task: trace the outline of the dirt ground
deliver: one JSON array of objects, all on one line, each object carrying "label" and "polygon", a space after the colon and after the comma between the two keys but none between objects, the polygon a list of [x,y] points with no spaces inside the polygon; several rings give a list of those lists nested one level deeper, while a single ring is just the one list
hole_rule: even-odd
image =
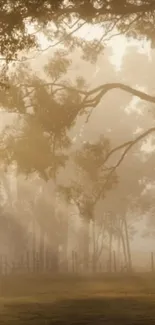
[{"label": "dirt ground", "polygon": [[99,325],[125,325],[144,324],[151,325],[155,324],[155,277],[149,274],[137,275],[130,276],[111,276],[105,275],[92,278],[88,277],[78,278],[80,277],[67,277],[35,276],[27,276],[5,277],[1,279],[0,292],[0,324],[15,325],[23,324],[34,325],[48,325],[52,324],[69,325],[73,325],[77,324],[84,325],[88,324]]}]

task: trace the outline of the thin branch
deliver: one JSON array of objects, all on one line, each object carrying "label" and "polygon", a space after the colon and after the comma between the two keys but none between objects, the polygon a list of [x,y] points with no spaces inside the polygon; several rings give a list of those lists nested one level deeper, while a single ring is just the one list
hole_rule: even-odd
[{"label": "thin branch", "polygon": [[108,34],[114,30],[117,25],[117,23],[121,20],[120,16],[118,19],[111,24],[110,25],[110,26],[103,34],[99,40],[95,48],[96,50],[98,48],[102,41],[107,41],[105,40],[107,39],[104,40],[104,39]]},{"label": "thin branch", "polygon": [[70,29],[77,25],[80,21],[82,19],[79,18],[77,19],[76,20],[72,25],[68,25],[64,20],[64,24]]},{"label": "thin branch", "polygon": [[66,90],[78,93],[81,93],[82,95],[86,95],[86,91],[83,91],[79,89],[73,88],[75,87],[68,86],[62,83],[50,82],[49,83],[39,84],[40,85],[27,84],[25,83],[17,85],[18,88],[24,87],[27,88],[39,88],[37,89],[50,86],[56,87],[60,88],[56,91],[60,90],[62,90],[66,89]]},{"label": "thin branch", "polygon": [[[126,147],[130,146],[133,142],[132,140],[127,142],[126,142],[114,148],[109,152],[104,161],[104,166],[105,164],[108,160],[111,155],[116,152]],[[111,168],[113,167],[108,167]],[[107,171],[107,168],[106,169]]]},{"label": "thin branch", "polygon": [[[55,46],[59,45],[65,40],[66,40],[76,32],[80,30],[86,23],[87,22],[82,22],[84,23],[80,23],[82,24],[78,26],[64,37],[60,39],[60,40],[55,43],[50,45],[44,49],[41,49],[37,51],[39,52],[43,52],[41,53],[45,52],[51,48],[55,47]],[[37,55],[35,58],[38,57]]]},{"label": "thin branch", "polygon": [[[136,17],[122,30],[121,31],[111,35],[106,39],[103,41],[107,42],[114,38],[115,37],[126,34],[134,23],[143,16],[143,13],[140,13],[138,17]],[[116,23],[111,30],[112,32],[116,26],[117,28],[117,23],[124,17],[121,17],[123,16],[119,17],[117,21],[116,22]],[[109,31],[108,31],[107,35],[111,32]],[[125,19],[125,14],[124,16]]]},{"label": "thin branch", "polygon": [[115,166],[113,166],[107,177],[105,182],[103,186],[100,191],[96,197],[94,201],[94,205],[96,205],[96,204],[105,190],[108,182],[113,174],[120,165],[126,156],[129,151],[130,151],[133,146],[153,132],[155,132],[155,127],[153,127],[144,132],[136,138],[133,140],[125,143],[111,150],[111,152],[109,153],[104,161],[104,164],[114,152],[118,151],[123,148],[126,147],[123,153],[118,161]]},{"label": "thin branch", "polygon": [[[155,132],[155,127],[153,127],[144,132],[136,138],[129,143],[128,141],[128,146],[126,142],[126,145],[127,147],[124,151],[121,157],[118,161],[116,165],[114,166],[115,170],[121,163],[131,148],[140,141],[152,133]],[[120,145],[118,148],[120,149]],[[116,149],[115,147],[115,151],[116,153]]]}]

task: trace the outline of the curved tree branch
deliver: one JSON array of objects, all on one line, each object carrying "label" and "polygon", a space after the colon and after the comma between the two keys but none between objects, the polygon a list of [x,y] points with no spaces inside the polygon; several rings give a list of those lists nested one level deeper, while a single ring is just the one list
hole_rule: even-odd
[{"label": "curved tree branch", "polygon": [[104,161],[104,164],[108,161],[109,157],[114,153],[124,148],[125,148],[121,156],[115,165],[111,167],[111,171],[109,173],[103,186],[101,190],[98,194],[94,201],[94,205],[97,203],[101,196],[104,192],[109,181],[112,175],[120,165],[126,156],[129,151],[130,151],[132,147],[138,143],[138,142],[142,140],[153,132],[155,132],[155,127],[153,127],[144,132],[133,140],[126,142],[123,144],[118,146],[111,150],[109,154],[107,156]]},{"label": "curved tree branch", "polygon": [[111,90],[115,89],[119,89],[129,93],[133,95],[134,96],[139,97],[140,99],[154,103],[155,103],[155,96],[150,95],[144,92],[127,85],[120,83],[109,83],[105,84],[95,88],[87,93],[87,99],[88,101],[88,96],[92,96],[96,94],[97,95],[86,103],[90,106],[94,106],[94,107],[99,103],[101,99],[105,94]]},{"label": "curved tree branch", "polygon": [[114,89],[119,89],[128,93],[141,99],[152,103],[155,104],[155,96],[147,94],[147,93],[134,88],[128,85],[121,83],[109,83],[101,85],[89,91],[82,90],[77,88],[66,85],[63,83],[59,83],[51,82],[49,83],[43,83],[38,85],[32,84],[22,83],[24,84],[18,84],[17,87],[18,87],[20,92],[21,92],[21,87],[33,89],[38,89],[44,87],[55,87],[55,92],[64,90],[72,92],[79,93],[81,96],[81,102],[78,106],[73,117],[73,120],[75,120],[79,113],[86,109],[91,109],[91,111],[87,113],[88,115],[86,120],[86,124],[88,122],[92,112],[92,109],[96,107],[107,92]]},{"label": "curved tree branch", "polygon": [[155,127],[153,127],[144,132],[136,138],[133,140],[125,143],[120,146],[117,147],[111,151],[111,153],[109,154],[107,159],[105,160],[107,161],[111,154],[119,150],[124,147],[126,147],[126,148],[120,158],[116,164],[113,168],[115,171],[116,169],[121,163],[131,148],[135,145],[140,141],[142,140],[153,132],[155,132]]},{"label": "curved tree branch", "polygon": [[[24,83],[17,86],[20,86],[18,87],[33,88],[40,88],[50,86],[50,85],[54,87],[54,86],[60,88],[60,90],[65,89],[83,94],[85,97],[85,102],[84,100],[85,107],[90,107],[94,106],[94,107],[99,103],[101,99],[105,94],[111,90],[115,89],[119,89],[129,93],[134,96],[138,97],[143,100],[155,103],[155,96],[150,95],[144,92],[122,83],[107,83],[99,86],[89,91],[80,90],[75,88],[76,87],[66,86],[65,84],[61,83],[56,83],[50,82],[52,83],[44,83],[39,85],[29,84]],[[96,96],[94,98],[90,99],[88,98],[92,96]]]}]

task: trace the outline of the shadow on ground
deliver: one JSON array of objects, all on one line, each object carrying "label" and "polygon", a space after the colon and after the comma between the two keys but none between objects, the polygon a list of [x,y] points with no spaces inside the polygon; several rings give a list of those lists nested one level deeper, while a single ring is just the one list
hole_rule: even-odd
[{"label": "shadow on ground", "polygon": [[14,325],[33,325],[48,325],[52,324],[67,325],[73,325],[77,324],[84,325],[88,324],[91,325],[122,325],[147,324],[151,325],[155,324],[155,300],[150,297],[146,299],[142,298],[109,298],[105,297],[105,298],[70,300],[60,301],[56,303],[44,303],[18,304],[4,305],[0,317],[0,325]]}]

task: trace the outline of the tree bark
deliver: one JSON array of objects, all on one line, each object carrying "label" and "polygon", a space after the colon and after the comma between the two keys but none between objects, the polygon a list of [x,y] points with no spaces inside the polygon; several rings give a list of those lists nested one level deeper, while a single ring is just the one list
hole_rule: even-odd
[{"label": "tree bark", "polygon": [[96,273],[96,269],[97,265],[96,266],[97,262],[97,259],[96,252],[97,254],[96,243],[97,245],[96,240],[96,235],[95,230],[96,232],[95,225],[95,220],[93,220],[92,228],[93,238],[93,245],[92,260],[92,272],[95,273]]},{"label": "tree bark", "polygon": [[126,248],[125,241],[123,234],[121,236],[122,246],[124,257],[125,266],[127,266],[128,261],[127,256]]},{"label": "tree bark", "polygon": [[110,274],[112,271],[112,238],[113,240],[112,235],[112,230],[110,227],[109,236],[109,267],[108,267]]},{"label": "tree bark", "polygon": [[89,255],[90,241],[89,234],[90,222],[86,220],[83,221],[83,226],[84,242],[84,253],[83,257],[84,259],[83,263],[84,267],[84,272],[88,272],[89,270]]},{"label": "tree bark", "polygon": [[128,231],[126,216],[125,215],[123,221],[125,233],[126,243],[127,254],[128,262],[128,271],[131,272],[132,270],[132,261],[131,254],[130,243]]}]

